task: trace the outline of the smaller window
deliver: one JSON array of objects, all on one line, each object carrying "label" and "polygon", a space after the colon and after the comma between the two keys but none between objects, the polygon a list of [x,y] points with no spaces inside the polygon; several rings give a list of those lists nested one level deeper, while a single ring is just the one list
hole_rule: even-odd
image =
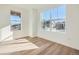
[{"label": "smaller window", "polygon": [[10,20],[11,26],[11,30],[21,30],[21,13],[13,11],[11,11],[10,14]]}]

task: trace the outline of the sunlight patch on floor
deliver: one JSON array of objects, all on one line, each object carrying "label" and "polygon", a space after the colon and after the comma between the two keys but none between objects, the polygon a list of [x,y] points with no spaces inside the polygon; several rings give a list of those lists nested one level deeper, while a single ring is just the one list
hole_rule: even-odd
[{"label": "sunlight patch on floor", "polygon": [[25,39],[17,39],[19,40],[14,40],[2,42],[0,42],[0,54],[9,53],[15,52],[18,51],[26,50],[35,49],[39,47],[29,41]]}]

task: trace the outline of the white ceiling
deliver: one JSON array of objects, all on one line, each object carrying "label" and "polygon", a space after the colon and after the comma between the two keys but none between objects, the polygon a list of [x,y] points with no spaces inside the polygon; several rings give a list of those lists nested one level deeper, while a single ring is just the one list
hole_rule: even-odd
[{"label": "white ceiling", "polygon": [[5,6],[10,7],[8,6],[12,7],[21,8],[29,10],[32,9],[36,9],[40,11],[43,11],[44,9],[53,8],[58,6],[62,4],[0,4],[0,6]]},{"label": "white ceiling", "polygon": [[58,6],[58,4],[10,4],[10,6],[18,7],[28,9],[41,9],[45,8],[54,7]]}]

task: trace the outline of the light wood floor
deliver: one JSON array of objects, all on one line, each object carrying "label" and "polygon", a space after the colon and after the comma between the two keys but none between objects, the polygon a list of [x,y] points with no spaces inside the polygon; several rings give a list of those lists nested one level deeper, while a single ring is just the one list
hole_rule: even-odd
[{"label": "light wood floor", "polygon": [[53,42],[40,38],[34,37],[36,38],[31,38],[27,37],[26,39],[27,39],[38,46],[40,48],[28,50],[13,52],[15,53],[11,53],[11,55],[79,55],[79,50],[76,50],[69,47],[67,47],[63,45]]}]

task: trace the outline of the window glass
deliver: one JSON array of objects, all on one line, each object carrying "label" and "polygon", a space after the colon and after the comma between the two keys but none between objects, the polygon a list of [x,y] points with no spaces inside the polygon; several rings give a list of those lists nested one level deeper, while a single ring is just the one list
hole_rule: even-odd
[{"label": "window glass", "polygon": [[51,8],[42,12],[41,14],[42,26],[43,29],[49,31],[64,31],[65,29],[65,25],[66,11],[66,6],[64,5],[60,5],[62,6],[59,6],[55,8]]},{"label": "window glass", "polygon": [[50,29],[50,10],[48,10],[44,11],[42,14],[41,12],[42,22],[42,28],[47,31],[51,30]]},{"label": "window glass", "polygon": [[11,29],[14,30],[21,30],[21,16],[19,16],[16,12],[14,13],[12,15],[12,12],[10,17]]}]

